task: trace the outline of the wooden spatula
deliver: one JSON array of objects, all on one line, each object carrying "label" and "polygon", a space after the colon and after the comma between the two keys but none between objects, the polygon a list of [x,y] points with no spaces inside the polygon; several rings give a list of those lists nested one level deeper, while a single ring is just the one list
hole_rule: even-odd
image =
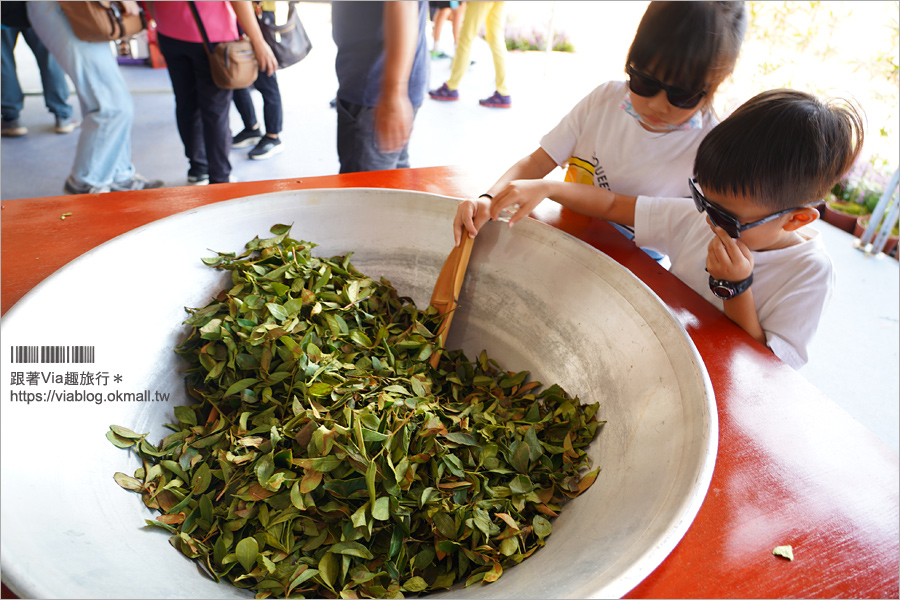
[{"label": "wooden spatula", "polygon": [[[439,347],[443,347],[455,310],[458,305],[457,301],[469,261],[473,245],[474,239],[464,234],[460,245],[453,248],[443,266],[434,288],[430,304],[435,307],[443,318],[436,335]],[[436,352],[431,356],[430,363],[436,369],[441,352]]]}]

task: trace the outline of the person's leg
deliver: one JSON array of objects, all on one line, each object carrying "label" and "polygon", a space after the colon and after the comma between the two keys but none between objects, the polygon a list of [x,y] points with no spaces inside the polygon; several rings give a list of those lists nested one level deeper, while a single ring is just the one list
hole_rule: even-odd
[{"label": "person's leg", "polygon": [[461,0],[456,8],[452,8],[451,17],[450,17],[454,42],[454,48],[458,46],[461,26],[465,15],[465,9],[467,2]]},{"label": "person's leg", "polygon": [[233,90],[233,102],[241,118],[245,130],[258,128],[258,124],[251,96],[251,87]]},{"label": "person's leg", "polygon": [[199,103],[204,145],[209,166],[209,180],[211,184],[229,182],[232,169],[229,156],[232,143],[229,115],[229,110],[232,103],[232,91],[219,88],[213,81],[205,51],[201,43],[191,44],[194,48],[194,74],[196,82],[197,98]]},{"label": "person's leg", "polygon": [[81,41],[75,36],[67,19],[56,2],[29,2],[28,8],[29,19],[35,31],[61,67],[73,81],[80,103],[83,122],[70,178],[76,183],[98,188],[129,180],[136,175],[131,159],[131,132],[134,110],[132,97],[120,73],[116,59],[108,44]]},{"label": "person's leg", "polygon": [[265,135],[269,137],[278,137],[282,129],[283,123],[283,109],[282,100],[276,74],[274,72],[270,77],[264,72],[260,72],[255,85],[262,97],[263,101],[263,112],[265,128]]},{"label": "person's leg", "polygon": [[398,152],[384,153],[380,151],[377,142],[374,123],[375,108],[361,106],[338,99],[337,104],[338,123],[337,142],[340,165],[340,173],[387,170],[409,166],[408,145]]},{"label": "person's leg", "polygon": [[2,107],[2,120],[7,121],[17,120],[24,104],[24,96],[21,90],[17,75],[14,50],[20,29],[3,27],[0,39],[2,43],[2,83],[2,99],[0,103]]},{"label": "person's leg", "polygon": [[[233,90],[233,101],[241,117],[243,125],[243,129],[232,137],[232,149],[239,148],[244,148],[253,146],[260,141],[261,134],[254,107],[251,94],[251,87]],[[262,77],[263,73],[261,71],[258,77]],[[258,85],[254,82],[254,86]]]},{"label": "person's leg", "polygon": [[165,60],[175,99],[175,110],[176,126],[183,144],[185,155],[189,163],[188,177],[201,178],[209,175],[209,167],[203,135],[193,59],[189,43],[178,40],[159,34],[158,39],[159,48]]},{"label": "person's leg", "polygon": [[284,148],[280,139],[279,134],[282,128],[283,113],[281,96],[275,72],[270,77],[264,72],[260,72],[255,84],[262,96],[265,127],[265,134],[261,137],[256,145],[248,154],[249,158],[256,160],[266,159],[282,152]]},{"label": "person's leg", "polygon": [[73,114],[73,108],[68,102],[69,88],[65,73],[32,29],[24,29],[21,34],[31,49],[36,59],[39,68],[43,91],[45,104],[48,110],[59,120],[69,120]]},{"label": "person's leg", "polygon": [[436,57],[442,55],[441,40],[441,36],[444,23],[447,21],[450,13],[450,7],[438,8],[434,14],[433,23],[433,36],[432,56]]},{"label": "person's leg", "polygon": [[207,83],[201,82],[201,117],[203,125],[203,134],[209,166],[210,183],[229,183],[232,168],[229,157],[232,141],[229,119],[229,109],[232,102],[231,90],[223,90],[214,85],[211,80]]},{"label": "person's leg", "polygon": [[483,20],[487,7],[488,2],[470,2],[466,7],[462,25],[460,30],[458,42],[451,69],[451,75],[445,85],[451,90],[457,90],[462,79],[470,65],[470,56],[473,42],[476,36],[479,25]]},{"label": "person's leg", "polygon": [[486,17],[486,40],[491,49],[495,71],[496,91],[503,96],[509,95],[506,78],[506,61],[507,53],[504,30],[505,14],[505,2],[499,1],[490,3]]}]

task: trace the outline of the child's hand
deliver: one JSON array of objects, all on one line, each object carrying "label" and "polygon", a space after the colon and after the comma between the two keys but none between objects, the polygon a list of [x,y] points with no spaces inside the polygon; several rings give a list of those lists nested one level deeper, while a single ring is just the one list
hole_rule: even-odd
[{"label": "child's hand", "polygon": [[465,199],[458,206],[457,212],[454,219],[454,231],[455,245],[459,246],[463,235],[468,235],[473,239],[480,229],[490,218],[489,212],[490,208],[490,201],[481,197],[474,200]]},{"label": "child's hand", "polygon": [[709,242],[706,268],[710,275],[717,279],[734,282],[738,282],[748,278],[753,273],[754,260],[750,250],[740,239],[732,239],[721,227],[714,227],[715,237]]},{"label": "child's hand", "polygon": [[490,218],[497,220],[504,209],[514,207],[515,211],[509,218],[510,227],[523,218],[529,215],[546,196],[543,180],[522,179],[511,182],[492,199],[490,209]]}]

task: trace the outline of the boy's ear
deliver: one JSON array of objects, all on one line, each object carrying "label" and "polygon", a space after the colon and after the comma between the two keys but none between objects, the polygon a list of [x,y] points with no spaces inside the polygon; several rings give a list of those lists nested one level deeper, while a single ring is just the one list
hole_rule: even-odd
[{"label": "boy's ear", "polygon": [[813,207],[803,207],[791,212],[788,219],[783,228],[787,231],[793,231],[810,224],[817,220],[820,215],[819,211]]}]

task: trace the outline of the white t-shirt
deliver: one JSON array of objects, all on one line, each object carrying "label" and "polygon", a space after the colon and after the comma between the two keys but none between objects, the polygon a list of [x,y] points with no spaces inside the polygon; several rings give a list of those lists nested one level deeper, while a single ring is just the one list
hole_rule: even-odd
[{"label": "white t-shirt", "polygon": [[[834,269],[819,232],[807,226],[797,231],[805,240],[799,244],[781,249],[752,253],[754,260],[752,292],[758,317],[766,336],[767,346],[780,358],[796,370],[808,362],[808,350],[834,286]],[[637,201],[635,212],[635,242],[642,247],[648,247],[668,255],[672,263],[670,271],[690,287],[724,312],[723,301],[713,295],[708,286],[709,274],[705,271],[708,245],[714,235],[706,222],[705,214],[698,211],[691,199],[654,198],[641,196]]]},{"label": "white t-shirt", "polygon": [[711,115],[704,115],[702,126],[698,129],[654,133],[646,130],[620,106],[627,92],[627,82],[613,81],[602,84],[585,97],[562,119],[558,125],[541,139],[540,145],[559,166],[568,165],[565,181],[595,185],[622,194],[635,196],[642,195],[665,197],[689,197],[688,179],[693,176],[693,165],[698,145],[717,122]]}]

